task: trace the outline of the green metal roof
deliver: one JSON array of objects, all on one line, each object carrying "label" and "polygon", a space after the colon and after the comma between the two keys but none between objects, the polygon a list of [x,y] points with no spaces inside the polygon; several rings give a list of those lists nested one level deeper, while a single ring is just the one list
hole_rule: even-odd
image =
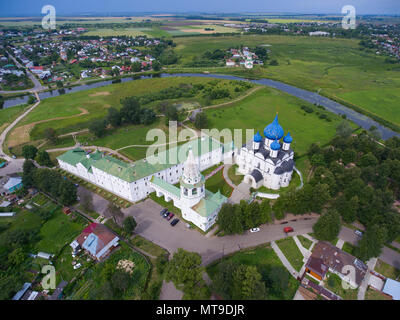
[{"label": "green metal roof", "polygon": [[[195,157],[212,151],[221,147],[221,143],[210,137],[205,137],[190,141],[180,146],[161,151],[157,154],[146,159],[142,159],[137,161],[132,164],[125,162],[109,156],[102,156],[102,153],[97,151],[90,155],[90,159],[86,158],[86,154],[84,150],[79,148],[67,151],[66,153],[56,158],[75,166],[80,162],[88,169],[94,167],[116,177],[128,182],[136,181],[160,171],[171,167],[186,160],[189,148],[192,148]],[[174,155],[173,158],[169,156]],[[85,159],[90,161],[83,161]]]},{"label": "green metal roof", "polygon": [[219,190],[215,194],[207,190],[206,190],[205,194],[205,198],[201,199],[197,204],[192,207],[192,209],[202,216],[207,217],[213,213],[225,202],[226,202],[227,198],[221,194]]},{"label": "green metal roof", "polygon": [[157,177],[153,176],[151,180],[150,181],[161,188],[171,193],[179,198],[180,196],[180,189],[177,187],[169,183],[164,180]]}]

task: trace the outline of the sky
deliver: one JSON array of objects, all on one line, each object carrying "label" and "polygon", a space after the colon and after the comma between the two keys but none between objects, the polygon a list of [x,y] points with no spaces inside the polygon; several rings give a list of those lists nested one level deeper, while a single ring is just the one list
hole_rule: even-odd
[{"label": "sky", "polygon": [[149,1],[137,0],[20,0],[0,0],[0,16],[41,16],[41,8],[45,5],[53,5],[56,10],[56,14],[63,15],[94,14],[121,13],[163,12],[176,13],[196,12],[209,13],[238,13],[251,12],[274,13],[316,13],[341,14],[341,8],[346,5],[353,5],[356,9],[356,14],[400,14],[400,0],[278,0],[176,0],[153,0]]}]

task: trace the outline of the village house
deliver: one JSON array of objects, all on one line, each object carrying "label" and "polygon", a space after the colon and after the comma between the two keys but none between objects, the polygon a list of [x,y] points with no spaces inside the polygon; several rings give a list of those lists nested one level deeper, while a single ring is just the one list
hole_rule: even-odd
[{"label": "village house", "polygon": [[85,250],[95,259],[99,261],[101,260],[110,254],[112,250],[116,248],[119,244],[119,238],[110,231],[103,225],[98,223],[92,223],[87,227],[83,231],[70,245],[74,253],[78,252],[81,248]]},{"label": "village house", "polygon": [[320,241],[316,244],[312,253],[306,264],[305,273],[314,278],[320,281],[325,279],[328,271],[338,275],[343,280],[355,288],[359,287],[365,276],[369,268],[360,260],[346,252],[329,243]]}]

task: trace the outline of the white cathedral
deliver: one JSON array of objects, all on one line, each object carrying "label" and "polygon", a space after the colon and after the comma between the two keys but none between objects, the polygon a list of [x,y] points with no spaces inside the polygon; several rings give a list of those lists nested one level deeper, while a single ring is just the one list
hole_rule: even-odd
[{"label": "white cathedral", "polygon": [[[276,115],[274,121],[265,127],[263,138],[258,131],[252,140],[243,145],[236,156],[236,162],[238,166],[238,172],[244,175],[244,182],[249,184],[256,189],[262,186],[270,189],[277,190],[283,187],[287,187],[291,181],[294,165],[294,153],[290,146],[293,140],[289,132],[284,137],[284,131],[278,121],[278,115]],[[279,142],[282,138],[282,144]]]}]

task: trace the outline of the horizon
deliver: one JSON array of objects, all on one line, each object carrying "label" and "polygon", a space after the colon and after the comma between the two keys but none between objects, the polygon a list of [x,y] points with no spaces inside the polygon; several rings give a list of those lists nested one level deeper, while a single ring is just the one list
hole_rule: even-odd
[{"label": "horizon", "polygon": [[[210,0],[204,0],[200,3],[180,0],[171,0],[167,1],[159,0],[155,0],[150,4],[127,0],[116,0],[112,3],[105,1],[88,0],[84,1],[71,0],[66,3],[61,0],[46,1],[40,0],[33,1],[25,0],[16,0],[11,3],[0,3],[0,17],[30,17],[43,16],[40,9],[45,5],[53,5],[56,9],[57,14],[61,16],[83,16],[87,15],[96,16],[128,15],[159,14],[203,14],[212,15],[247,14],[268,15],[266,14],[279,15],[341,15],[341,8],[346,5],[353,5],[359,15],[386,15],[393,16],[400,15],[400,2],[396,0],[383,0],[379,1],[373,0],[304,0],[300,2],[295,0],[282,0],[278,3],[266,0],[249,0],[245,3],[237,0],[222,0],[217,2]],[[156,7],[156,11],[152,10]]]}]

